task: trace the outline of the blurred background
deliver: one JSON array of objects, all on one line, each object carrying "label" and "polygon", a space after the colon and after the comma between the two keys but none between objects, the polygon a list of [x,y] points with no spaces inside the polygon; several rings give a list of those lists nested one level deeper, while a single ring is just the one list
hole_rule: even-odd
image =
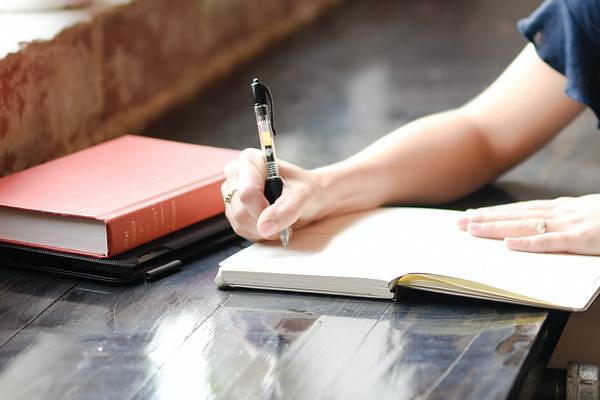
[{"label": "blurred background", "polygon": [[[345,158],[390,131],[415,118],[462,105],[492,82],[526,43],[514,26],[519,19],[528,16],[541,1],[443,0],[269,0],[254,2],[239,0],[173,0],[17,1],[0,0],[0,65],[0,173],[7,174],[125,133],[139,133],[177,140],[239,149],[258,146],[248,84],[256,76],[269,85],[274,95],[279,157],[310,168]],[[504,189],[538,197],[553,196],[560,187],[561,194],[576,194],[587,191],[576,179],[581,163],[594,163],[599,157],[591,146],[569,152],[564,150],[576,135],[584,141],[595,135],[595,122],[591,114],[587,113],[537,156],[498,181]],[[546,163],[553,172],[543,188],[535,186],[536,177],[528,175],[530,163]],[[559,156],[553,146],[563,146]]]}]

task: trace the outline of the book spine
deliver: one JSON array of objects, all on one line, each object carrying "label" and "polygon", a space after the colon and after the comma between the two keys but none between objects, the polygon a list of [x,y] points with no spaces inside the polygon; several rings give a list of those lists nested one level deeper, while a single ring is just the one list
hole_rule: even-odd
[{"label": "book spine", "polygon": [[185,227],[224,212],[224,206],[220,189],[223,179],[185,192],[179,193],[148,205],[112,218],[107,221],[108,245],[108,256],[113,256],[121,253]]}]

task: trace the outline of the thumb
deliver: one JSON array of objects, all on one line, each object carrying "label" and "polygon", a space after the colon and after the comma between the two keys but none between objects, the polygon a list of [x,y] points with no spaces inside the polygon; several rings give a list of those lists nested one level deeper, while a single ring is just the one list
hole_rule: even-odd
[{"label": "thumb", "polygon": [[300,207],[301,201],[298,196],[293,196],[289,195],[290,192],[285,193],[270,206],[263,210],[258,219],[257,224],[257,232],[264,238],[270,238],[278,233],[294,224],[299,218],[301,211]]}]

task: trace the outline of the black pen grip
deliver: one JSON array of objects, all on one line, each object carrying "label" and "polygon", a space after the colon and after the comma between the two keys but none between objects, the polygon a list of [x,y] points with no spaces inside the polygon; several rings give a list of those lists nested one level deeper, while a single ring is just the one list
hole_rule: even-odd
[{"label": "black pen grip", "polygon": [[269,203],[269,204],[273,204],[281,195],[283,188],[283,183],[280,177],[270,178],[265,181],[264,194]]}]

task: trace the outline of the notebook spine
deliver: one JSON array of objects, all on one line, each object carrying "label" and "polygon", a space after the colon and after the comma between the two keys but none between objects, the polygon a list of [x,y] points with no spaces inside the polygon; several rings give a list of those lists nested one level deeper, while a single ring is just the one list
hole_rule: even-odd
[{"label": "notebook spine", "polygon": [[107,221],[108,252],[107,256],[113,256],[121,253],[195,223],[219,214],[224,211],[224,204],[222,200],[220,189],[223,180],[219,179],[209,184],[198,187],[186,192],[174,194],[174,195],[114,217]]}]

